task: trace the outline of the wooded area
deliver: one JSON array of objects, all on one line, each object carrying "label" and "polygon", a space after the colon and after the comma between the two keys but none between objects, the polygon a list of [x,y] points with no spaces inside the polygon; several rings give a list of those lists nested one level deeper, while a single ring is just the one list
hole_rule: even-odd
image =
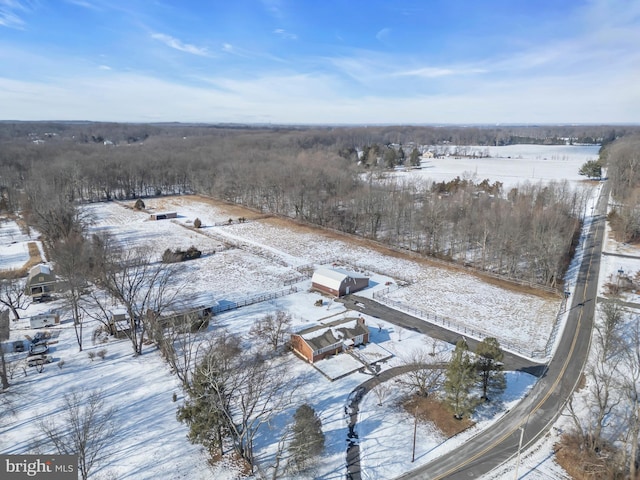
[{"label": "wooded area", "polygon": [[[187,193],[204,194],[259,210],[371,239],[420,254],[451,260],[504,276],[553,287],[558,285],[571,254],[571,246],[578,233],[586,198],[563,183],[545,185],[529,184],[504,192],[500,183],[486,179],[477,183],[459,178],[435,185],[429,182],[401,182],[383,175],[388,165],[410,160],[418,146],[451,144],[500,145],[514,143],[607,142],[619,135],[635,131],[632,127],[565,126],[549,127],[327,127],[323,128],[180,125],[149,125],[81,123],[4,123],[0,123],[1,210],[13,212],[21,210],[51,243],[72,233],[83,220],[77,207],[80,203]],[[367,150],[367,156],[360,161],[357,152]]]}]

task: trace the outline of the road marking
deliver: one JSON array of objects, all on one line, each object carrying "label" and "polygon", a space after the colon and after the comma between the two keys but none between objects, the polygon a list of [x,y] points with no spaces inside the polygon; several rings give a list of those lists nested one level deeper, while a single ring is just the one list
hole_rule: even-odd
[{"label": "road marking", "polygon": [[[440,480],[458,471],[479,458],[497,446],[528,422],[531,415],[541,408],[555,390],[563,376],[573,355],[579,334],[584,308],[580,312],[571,346],[564,364],[558,376],[542,400],[530,411],[525,420],[521,421],[516,427],[508,432],[481,451],[455,466],[443,474],[433,478],[435,480]],[[592,245],[583,291],[583,298],[582,306],[586,301],[586,290],[590,275],[593,258],[593,250],[594,246]],[[596,230],[593,237],[597,238],[600,226],[596,226]],[[595,306],[594,308],[594,316],[595,314]]]}]

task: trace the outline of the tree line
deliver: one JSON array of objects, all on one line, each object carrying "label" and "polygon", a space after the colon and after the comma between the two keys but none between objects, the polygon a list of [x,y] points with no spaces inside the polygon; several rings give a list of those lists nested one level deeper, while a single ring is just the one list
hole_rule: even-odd
[{"label": "tree line", "polygon": [[[457,141],[496,142],[497,131],[539,138],[557,138],[569,132],[547,128],[477,129],[421,127],[337,128],[243,128],[191,126],[132,126],[91,124],[66,126],[61,133],[36,144],[21,137],[6,139],[0,152],[0,210],[20,211],[50,240],[69,234],[82,202],[140,198],[158,195],[200,193],[266,212],[364,237],[421,254],[460,262],[514,278],[554,286],[562,276],[578,231],[586,198],[563,184],[525,184],[506,192],[490,179],[454,179],[448,184],[433,184],[427,181],[400,181],[385,175],[385,153],[393,150],[395,163],[402,154],[406,163],[415,161],[416,147],[422,141],[443,141],[444,137]],[[587,127],[579,133],[601,139],[616,132],[609,128]],[[90,137],[119,139],[112,145],[85,140]],[[359,164],[358,149],[378,161]],[[388,140],[401,141],[399,149],[386,147]],[[23,130],[34,125],[19,125]]]}]

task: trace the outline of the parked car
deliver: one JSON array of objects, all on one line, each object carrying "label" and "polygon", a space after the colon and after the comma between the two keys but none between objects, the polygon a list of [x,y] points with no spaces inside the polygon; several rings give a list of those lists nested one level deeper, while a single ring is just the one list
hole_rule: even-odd
[{"label": "parked car", "polygon": [[31,355],[27,357],[27,365],[30,367],[53,362],[53,359],[52,355],[46,354],[34,354],[36,355]]},{"label": "parked car", "polygon": [[31,355],[45,354],[48,350],[49,348],[47,344],[45,343],[40,343],[38,344],[31,344],[29,350]]},{"label": "parked car", "polygon": [[36,333],[31,341],[32,344],[35,345],[43,343],[46,343],[47,341],[50,337],[50,333],[48,332],[43,332],[41,331]]}]

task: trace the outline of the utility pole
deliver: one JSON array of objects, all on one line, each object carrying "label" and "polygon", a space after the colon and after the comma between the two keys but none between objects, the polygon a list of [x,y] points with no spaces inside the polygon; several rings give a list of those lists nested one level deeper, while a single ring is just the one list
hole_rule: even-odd
[{"label": "utility pole", "polygon": [[520,432],[520,436],[518,449],[517,460],[516,464],[514,480],[518,480],[518,472],[520,463],[521,451],[523,441],[524,431],[524,426],[520,426],[519,428]]},{"label": "utility pole", "polygon": [[416,441],[417,427],[417,419],[418,409],[417,404],[415,409],[414,416],[414,424],[413,441],[412,458],[411,462],[413,463],[415,460]]}]

